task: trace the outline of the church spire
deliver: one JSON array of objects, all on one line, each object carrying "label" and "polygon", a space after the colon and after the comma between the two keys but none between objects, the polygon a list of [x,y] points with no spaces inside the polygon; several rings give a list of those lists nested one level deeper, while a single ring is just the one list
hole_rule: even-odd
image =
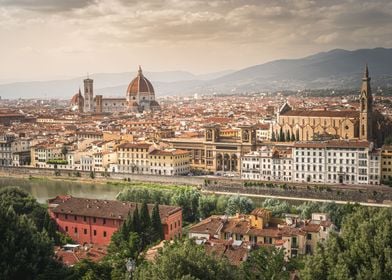
[{"label": "church spire", "polygon": [[369,75],[368,65],[366,62],[365,68],[363,80],[365,81],[366,80],[370,80]]},{"label": "church spire", "polygon": [[362,83],[360,97],[360,133],[359,138],[365,140],[371,140],[373,136],[372,122],[373,122],[372,118],[373,100],[370,84],[370,80],[368,66],[366,63],[363,79],[362,77]]}]

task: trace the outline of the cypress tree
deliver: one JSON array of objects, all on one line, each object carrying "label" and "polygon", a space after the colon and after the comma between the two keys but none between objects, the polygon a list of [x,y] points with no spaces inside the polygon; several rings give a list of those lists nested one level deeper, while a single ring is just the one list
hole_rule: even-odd
[{"label": "cypress tree", "polygon": [[149,215],[147,203],[145,202],[143,202],[141,209],[140,215],[140,219],[141,231],[143,232],[148,230],[150,225],[151,225],[150,215]]},{"label": "cypress tree", "polygon": [[284,141],[284,133],[282,127],[280,128],[279,137],[279,141],[282,142]]},{"label": "cypress tree", "polygon": [[271,136],[271,141],[275,142],[276,140],[275,132],[273,130]]},{"label": "cypress tree", "polygon": [[299,137],[300,139],[299,134],[299,129],[297,129],[296,132],[296,141],[299,141],[300,140]]},{"label": "cypress tree", "polygon": [[139,233],[141,232],[141,228],[139,212],[138,207],[136,204],[136,208],[134,212],[133,213],[133,224],[132,222],[133,231]]},{"label": "cypress tree", "polygon": [[160,217],[159,208],[158,202],[157,204],[156,202],[152,211],[151,223],[154,233],[156,240],[162,240],[164,237],[163,229]]},{"label": "cypress tree", "polygon": [[291,137],[290,132],[290,130],[287,130],[286,137],[286,142],[290,142]]},{"label": "cypress tree", "polygon": [[295,135],[293,132],[291,135],[291,141],[294,142],[295,140]]}]

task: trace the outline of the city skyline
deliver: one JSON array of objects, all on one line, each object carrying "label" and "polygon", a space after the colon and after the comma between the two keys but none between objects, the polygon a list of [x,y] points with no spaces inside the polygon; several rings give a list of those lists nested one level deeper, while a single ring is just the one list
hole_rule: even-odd
[{"label": "city skyline", "polygon": [[0,73],[0,82],[74,77],[89,72],[112,72],[133,71],[134,65],[141,64],[150,71],[184,70],[196,73],[204,73],[232,69],[238,69],[276,59],[304,57],[311,54],[336,48],[342,48],[351,50],[361,48],[392,47],[390,16],[392,12],[392,4],[387,1],[325,1],[321,3],[313,1],[214,1],[136,1],[107,0],[103,1],[50,1],[2,0],[0,4],[0,35],[7,43],[0,46],[3,67]]}]

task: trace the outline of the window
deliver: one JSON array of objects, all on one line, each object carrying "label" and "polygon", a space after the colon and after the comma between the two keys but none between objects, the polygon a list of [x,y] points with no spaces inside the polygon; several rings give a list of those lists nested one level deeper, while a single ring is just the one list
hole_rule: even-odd
[{"label": "window", "polygon": [[85,215],[83,218],[83,220],[86,222],[87,219]]},{"label": "window", "polygon": [[96,236],[97,234],[96,230],[93,230],[93,235]]},{"label": "window", "polygon": [[77,220],[77,216],[75,214],[74,216],[74,220],[76,221]]},{"label": "window", "polygon": [[106,231],[103,231],[103,237],[106,237],[107,235]]},{"label": "window", "polygon": [[104,217],[103,222],[103,224],[106,224],[106,219]]},{"label": "window", "polygon": [[93,221],[95,224],[96,222],[96,218],[94,216]]},{"label": "window", "polygon": [[65,231],[68,232],[68,226],[65,226]]},{"label": "window", "polygon": [[87,229],[84,229],[84,233],[86,236],[87,232]]},{"label": "window", "polygon": [[76,226],[74,229],[74,232],[75,234],[78,233],[78,230]]},{"label": "window", "polygon": [[312,234],[308,233],[307,236],[307,240],[312,240]]}]

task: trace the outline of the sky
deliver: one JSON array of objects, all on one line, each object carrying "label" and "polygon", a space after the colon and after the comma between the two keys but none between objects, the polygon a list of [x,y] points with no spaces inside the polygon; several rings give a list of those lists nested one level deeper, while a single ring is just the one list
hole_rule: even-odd
[{"label": "sky", "polygon": [[0,82],[23,80],[44,80],[80,76],[89,73],[136,72],[139,65],[150,71],[184,70],[199,74],[230,69],[238,69],[282,58],[296,58],[337,48],[351,49],[382,47],[392,48],[392,0],[363,1],[359,0],[322,0],[318,1],[296,0],[120,0],[0,0]]}]

